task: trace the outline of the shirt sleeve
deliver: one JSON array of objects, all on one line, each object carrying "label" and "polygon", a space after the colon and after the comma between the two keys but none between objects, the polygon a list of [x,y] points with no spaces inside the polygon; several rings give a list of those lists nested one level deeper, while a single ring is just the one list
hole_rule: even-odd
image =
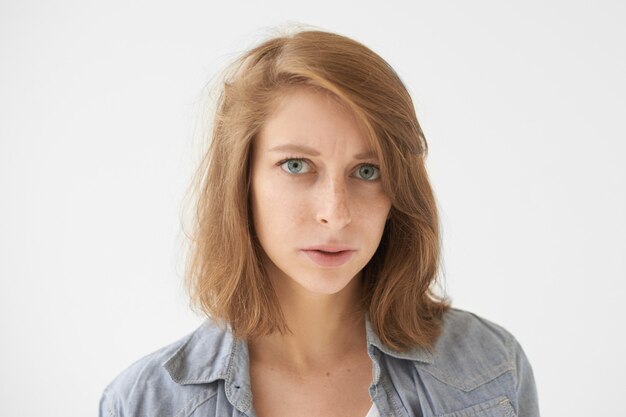
[{"label": "shirt sleeve", "polygon": [[540,417],[537,391],[532,368],[521,346],[517,340],[514,340],[514,357],[516,372],[516,411],[518,417]]}]

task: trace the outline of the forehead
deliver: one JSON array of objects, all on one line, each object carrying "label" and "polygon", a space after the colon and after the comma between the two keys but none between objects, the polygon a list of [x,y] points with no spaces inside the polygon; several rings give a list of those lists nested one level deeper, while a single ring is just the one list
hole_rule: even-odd
[{"label": "forehead", "polygon": [[365,127],[350,108],[332,93],[318,88],[302,87],[292,87],[280,93],[269,116],[259,131],[259,145],[265,148],[286,142],[304,144],[311,146],[322,146],[326,144],[342,145],[361,148],[363,151],[371,149]]}]

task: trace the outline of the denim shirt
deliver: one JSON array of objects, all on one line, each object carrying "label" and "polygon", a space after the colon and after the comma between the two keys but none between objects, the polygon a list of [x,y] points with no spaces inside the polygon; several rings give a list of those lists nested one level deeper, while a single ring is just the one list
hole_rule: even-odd
[{"label": "denim shirt", "polygon": [[[445,314],[442,333],[431,352],[419,347],[403,353],[391,350],[382,343],[372,327],[367,312],[365,316],[368,353],[372,361],[373,377],[369,390],[370,397],[382,417],[496,417],[539,417],[536,389],[532,369],[520,345],[510,333],[501,327],[472,313],[453,308]],[[224,331],[207,318],[196,330],[183,338],[140,359],[121,372],[105,389],[100,400],[99,417],[162,417],[257,416],[253,407],[249,371],[248,342],[234,339],[229,326]]]}]

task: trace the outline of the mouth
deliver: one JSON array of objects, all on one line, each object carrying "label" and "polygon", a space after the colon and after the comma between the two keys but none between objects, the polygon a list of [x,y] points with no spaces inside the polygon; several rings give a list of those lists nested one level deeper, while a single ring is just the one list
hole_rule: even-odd
[{"label": "mouth", "polygon": [[336,267],[344,264],[351,258],[355,251],[356,250],[327,251],[321,250],[302,250],[312,261],[321,266],[328,267]]}]

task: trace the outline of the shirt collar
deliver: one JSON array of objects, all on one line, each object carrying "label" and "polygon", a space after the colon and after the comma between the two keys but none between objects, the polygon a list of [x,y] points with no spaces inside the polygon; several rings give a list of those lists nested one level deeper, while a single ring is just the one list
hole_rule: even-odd
[{"label": "shirt collar", "polygon": [[248,347],[246,342],[234,338],[230,325],[220,326],[210,319],[206,319],[200,326],[183,341],[181,345],[162,365],[176,383],[183,385],[196,384],[206,384],[222,378],[225,382],[225,393],[228,400],[233,406],[245,414],[252,405],[252,396],[249,375],[249,362]]},{"label": "shirt collar", "polygon": [[[210,319],[206,319],[201,325],[183,341],[181,346],[162,364],[175,382],[183,385],[209,383],[219,379],[224,379],[230,385],[240,386],[250,383],[246,377],[249,367],[248,345],[245,341],[235,339],[228,324],[223,329]],[[416,347],[404,352],[397,352],[384,345],[372,327],[369,313],[365,313],[365,320],[368,351],[372,345],[385,354],[396,358],[429,363],[433,363],[433,354],[424,348]]]},{"label": "shirt collar", "polygon": [[374,346],[384,353],[390,356],[401,359],[423,362],[429,364],[433,362],[433,354],[425,348],[418,346],[411,349],[405,352],[401,352],[395,351],[384,345],[373,328],[370,319],[369,314],[367,311],[365,317],[366,326],[368,349],[372,346]]},{"label": "shirt collar", "polygon": [[233,336],[230,326],[224,329],[210,319],[206,319],[196,330],[184,339],[181,346],[163,363],[163,367],[167,370],[174,381],[182,385],[193,384],[209,383],[219,379],[226,379],[234,356],[238,351],[238,343]]}]

